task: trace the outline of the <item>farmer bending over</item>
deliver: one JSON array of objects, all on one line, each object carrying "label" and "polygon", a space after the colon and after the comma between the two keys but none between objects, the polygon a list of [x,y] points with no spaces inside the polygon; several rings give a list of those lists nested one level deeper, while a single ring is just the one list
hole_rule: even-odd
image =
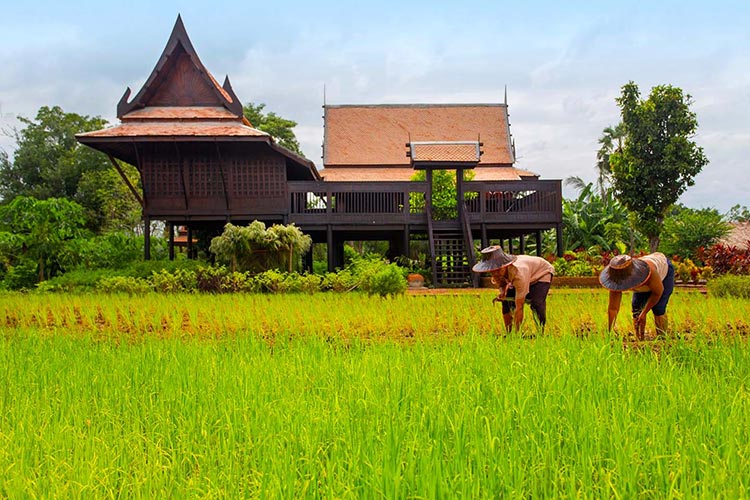
[{"label": "farmer bending over", "polygon": [[608,326],[611,331],[618,315],[623,291],[630,290],[634,291],[632,299],[632,312],[637,340],[643,340],[645,336],[645,330],[646,318],[649,311],[653,312],[657,333],[662,334],[667,330],[667,323],[666,308],[674,287],[674,269],[672,264],[663,253],[657,252],[637,258],[632,258],[627,255],[619,255],[613,258],[600,274],[599,280],[604,287],[610,290],[608,312]]},{"label": "farmer bending over", "polygon": [[546,322],[546,300],[554,272],[553,266],[543,258],[534,256],[522,255],[511,255],[504,252],[500,246],[496,245],[482,249],[482,260],[473,267],[473,272],[490,272],[494,282],[499,286],[499,294],[493,301],[502,301],[502,309],[505,326],[510,332],[513,325],[518,332],[524,317],[524,303],[528,301],[536,320],[543,328]]}]

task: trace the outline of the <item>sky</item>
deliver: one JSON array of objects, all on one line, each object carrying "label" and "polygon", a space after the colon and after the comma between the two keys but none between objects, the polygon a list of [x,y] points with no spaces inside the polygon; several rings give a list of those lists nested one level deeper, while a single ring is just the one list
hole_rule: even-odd
[{"label": "sky", "polygon": [[[647,1],[609,2],[593,1],[459,2],[453,1],[305,2],[278,0],[271,2],[139,1],[117,3],[37,0],[0,6],[0,129],[7,132],[20,125],[17,116],[33,118],[40,107],[58,105],[68,112],[103,117],[116,124],[116,105],[128,85],[136,93],[153,70],[179,13],[202,63],[221,82],[226,74],[242,102],[266,103],[266,109],[299,123],[295,130],[304,154],[322,170],[323,101],[332,104],[457,103],[502,103],[506,90],[518,167],[538,173],[544,179],[564,179],[572,175],[594,181],[597,145],[603,129],[621,121],[615,100],[624,84],[633,80],[646,98],[654,85],[671,84],[691,95],[700,126],[694,138],[710,161],[679,201],[693,208],[715,207],[724,213],[735,204],[750,205],[750,1]],[[0,134],[0,147],[12,156],[14,140]],[[565,197],[576,193],[565,189]]]}]

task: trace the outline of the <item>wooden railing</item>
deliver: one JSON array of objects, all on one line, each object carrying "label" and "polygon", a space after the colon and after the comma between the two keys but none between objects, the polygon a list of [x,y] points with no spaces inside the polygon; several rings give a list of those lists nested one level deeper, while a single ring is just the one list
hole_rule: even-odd
[{"label": "wooden railing", "polygon": [[[334,224],[338,223],[365,224],[427,224],[425,201],[428,186],[426,182],[329,182],[296,181],[288,183],[290,198],[289,220],[301,224]],[[561,182],[557,180],[524,180],[520,181],[470,181],[464,183],[464,197],[469,223],[546,223],[553,224],[561,222]]]},{"label": "wooden railing", "polygon": [[548,223],[556,223],[561,221],[562,215],[562,204],[561,181],[557,180],[525,180],[521,181],[469,181],[464,184],[464,197],[471,222]]}]

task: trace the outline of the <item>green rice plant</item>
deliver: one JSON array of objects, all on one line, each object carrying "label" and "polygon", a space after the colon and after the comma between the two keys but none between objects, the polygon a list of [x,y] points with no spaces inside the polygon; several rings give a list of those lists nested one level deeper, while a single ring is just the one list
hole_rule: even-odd
[{"label": "green rice plant", "polygon": [[644,343],[623,342],[631,323],[625,299],[613,334],[606,331],[607,293],[601,290],[551,290],[546,329],[538,333],[528,317],[524,325],[536,335],[506,334],[499,308],[492,305],[493,290],[423,296],[369,297],[364,293],[297,295],[91,294],[87,295],[3,293],[0,299],[0,497],[76,497],[181,498],[185,497],[360,498],[634,497],[745,498],[750,490],[749,353],[746,301],[676,290],[667,312],[676,338]]}]

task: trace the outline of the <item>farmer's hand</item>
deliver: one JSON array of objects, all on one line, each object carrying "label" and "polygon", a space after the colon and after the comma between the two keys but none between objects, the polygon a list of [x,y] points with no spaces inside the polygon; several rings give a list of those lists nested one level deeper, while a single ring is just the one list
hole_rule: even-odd
[{"label": "farmer's hand", "polygon": [[641,325],[645,326],[646,322],[646,318],[647,316],[645,312],[641,312],[637,318],[636,319],[635,323],[636,327],[640,327]]}]

